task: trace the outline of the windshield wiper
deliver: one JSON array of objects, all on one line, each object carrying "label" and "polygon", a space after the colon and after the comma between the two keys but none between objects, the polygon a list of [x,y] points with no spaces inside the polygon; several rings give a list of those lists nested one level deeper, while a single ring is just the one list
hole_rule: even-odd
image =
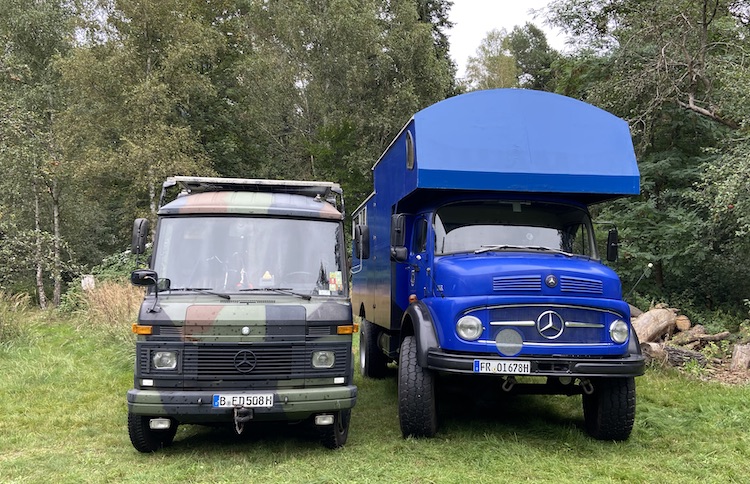
[{"label": "windshield wiper", "polygon": [[224,299],[229,300],[231,299],[229,295],[211,290],[211,288],[171,288],[166,291],[177,291],[196,292],[204,294],[212,295],[217,296]]},{"label": "windshield wiper", "polygon": [[578,256],[576,254],[572,254],[561,250],[543,246],[532,246],[510,245],[488,245],[474,251],[475,254],[498,250],[504,250],[535,251],[550,252],[564,255],[570,257]]},{"label": "windshield wiper", "polygon": [[265,291],[278,293],[288,295],[292,295],[307,300],[311,300],[311,295],[298,293],[292,290],[292,288],[278,287],[263,287],[259,288],[244,288],[239,290],[242,292],[261,292]]}]

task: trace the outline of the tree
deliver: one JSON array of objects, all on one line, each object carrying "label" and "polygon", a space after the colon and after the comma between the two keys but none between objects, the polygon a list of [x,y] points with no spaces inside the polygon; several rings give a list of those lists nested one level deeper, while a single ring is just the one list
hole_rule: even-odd
[{"label": "tree", "polygon": [[[34,234],[33,252],[19,252],[21,266],[28,266],[29,259],[34,260],[36,292],[40,306],[46,307],[45,273],[51,274],[53,282],[53,303],[59,304],[62,287],[62,252],[64,244],[60,219],[62,190],[67,169],[61,162],[57,116],[60,109],[59,77],[53,61],[71,49],[75,22],[73,6],[66,2],[23,2],[15,0],[1,0],[0,9],[4,14],[0,20],[0,34],[3,44],[1,101],[7,123],[3,128],[1,165],[9,176],[2,181],[6,188],[3,192],[6,222],[6,237],[22,239],[32,229]],[[46,248],[48,241],[52,245],[48,255]],[[24,213],[33,215],[25,218]]]},{"label": "tree", "polygon": [[736,222],[726,200],[712,195],[713,182],[727,175],[723,167],[739,160],[738,153],[746,153],[744,128],[747,118],[747,102],[736,94],[745,90],[748,68],[745,55],[749,48],[746,19],[747,7],[744,3],[715,0],[687,1],[624,2],[613,0],[557,0],[550,5],[549,20],[577,38],[578,53],[560,62],[563,78],[557,82],[562,92],[573,93],[626,119],[633,130],[643,182],[641,198],[611,205],[602,212],[609,218],[621,221],[624,226],[625,265],[620,267],[628,279],[637,277],[649,259],[655,264],[655,284],[648,290],[658,294],[684,297],[710,307],[737,299],[750,289],[738,270],[750,261],[738,248],[743,245],[727,238]]},{"label": "tree", "polygon": [[516,60],[509,48],[507,41],[508,34],[505,29],[492,29],[482,41],[476,51],[476,56],[469,56],[467,64],[465,81],[467,89],[474,90],[514,87],[519,87],[519,77],[521,73],[517,65]]}]

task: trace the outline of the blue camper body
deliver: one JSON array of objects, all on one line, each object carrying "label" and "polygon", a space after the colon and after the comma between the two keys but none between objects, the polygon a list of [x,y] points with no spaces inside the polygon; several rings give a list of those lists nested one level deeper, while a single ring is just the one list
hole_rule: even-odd
[{"label": "blue camper body", "polygon": [[[595,106],[555,94],[513,88],[472,92],[445,100],[416,113],[374,165],[374,191],[353,214],[352,308],[362,318],[360,353],[362,373],[369,377],[385,377],[389,361],[399,364],[399,415],[403,436],[432,436],[437,430],[435,391],[439,374],[490,375],[508,392],[582,394],[586,430],[597,439],[622,440],[630,436],[635,414],[635,377],[644,372],[644,361],[616,273],[600,262],[588,205],[639,193],[639,174],[627,123]],[[606,245],[607,259],[616,259],[617,233],[611,228]]]}]

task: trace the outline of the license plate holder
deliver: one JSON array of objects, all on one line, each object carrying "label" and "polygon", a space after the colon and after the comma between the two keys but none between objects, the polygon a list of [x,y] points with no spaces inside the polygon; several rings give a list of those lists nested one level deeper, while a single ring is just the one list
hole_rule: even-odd
[{"label": "license plate holder", "polygon": [[531,362],[526,360],[493,360],[475,359],[473,363],[473,373],[493,374],[516,375],[526,375],[531,374]]},{"label": "license plate holder", "polygon": [[271,408],[274,403],[274,395],[271,393],[263,393],[261,394],[214,394],[212,403],[214,408],[235,408],[239,407],[244,408]]}]

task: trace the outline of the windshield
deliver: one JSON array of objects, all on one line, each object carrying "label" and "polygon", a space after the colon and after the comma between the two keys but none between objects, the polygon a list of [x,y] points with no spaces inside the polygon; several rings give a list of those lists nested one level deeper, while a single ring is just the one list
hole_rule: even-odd
[{"label": "windshield", "polygon": [[529,201],[501,201],[493,200],[463,202],[447,205],[437,210],[434,220],[436,254],[497,250],[550,250],[591,257],[597,257],[589,215],[586,211],[578,207],[561,204]]},{"label": "windshield", "polygon": [[317,220],[244,217],[172,217],[160,219],[153,266],[159,277],[169,279],[170,290],[209,290],[227,292],[282,289],[308,294],[333,295],[347,295],[342,268],[341,245],[343,241],[339,223]]}]

